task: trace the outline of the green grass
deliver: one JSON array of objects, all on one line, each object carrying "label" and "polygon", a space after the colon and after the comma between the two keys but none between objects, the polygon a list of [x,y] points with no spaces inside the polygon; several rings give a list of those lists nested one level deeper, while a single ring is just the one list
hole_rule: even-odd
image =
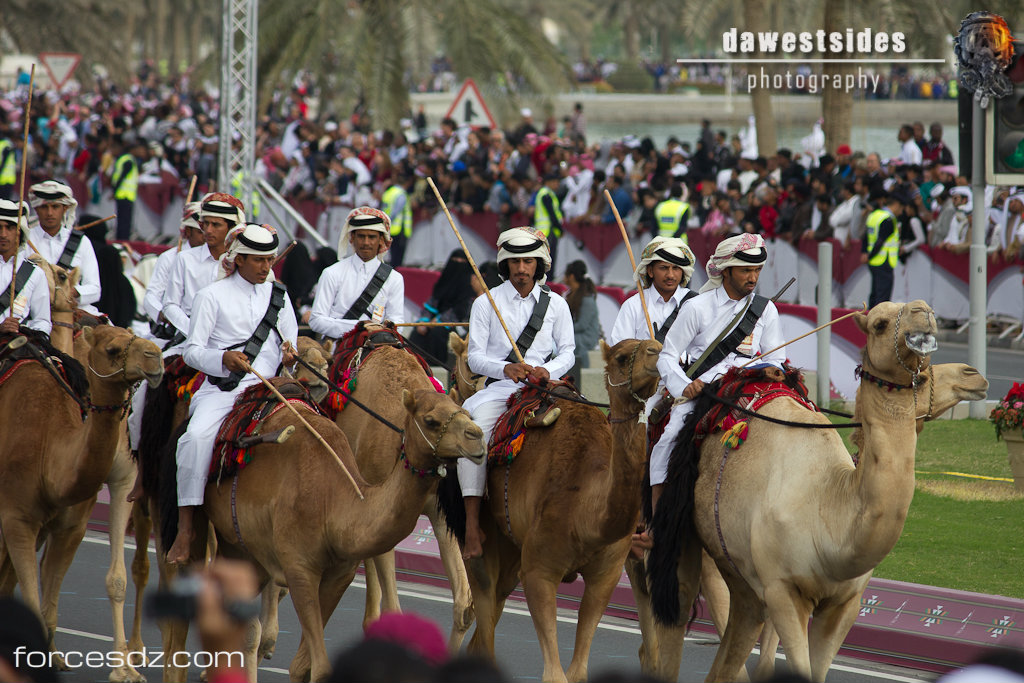
[{"label": "green grass", "polygon": [[990,477],[1011,478],[1005,444],[996,440],[993,426],[986,420],[942,420],[928,423],[919,438],[916,462],[917,486],[902,536],[893,550],[873,574],[878,577],[957,589],[1024,598],[1024,573],[1021,569],[1024,553],[1024,496],[1014,493],[1013,483],[953,476],[942,472],[955,472]]}]

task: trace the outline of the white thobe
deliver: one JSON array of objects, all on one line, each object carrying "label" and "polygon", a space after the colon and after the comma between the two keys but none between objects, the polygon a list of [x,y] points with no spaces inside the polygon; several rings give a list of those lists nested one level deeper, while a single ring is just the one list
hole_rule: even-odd
[{"label": "white thobe", "polygon": [[[650,339],[650,334],[640,301],[636,296],[632,296],[622,304],[617,316],[611,333],[606,338],[606,342],[610,347],[626,339]],[[666,319],[676,308],[690,290],[685,287],[679,287],[666,302],[654,286],[643,289],[647,305],[648,312],[656,333],[660,330]]]},{"label": "white thobe", "polygon": [[[194,300],[198,292],[215,281],[218,277],[219,261],[211,253],[208,245],[204,244],[188,251],[181,252],[175,261],[163,295],[162,314],[175,328],[183,333],[187,333],[190,328],[190,317],[195,305]],[[180,353],[182,346],[178,345],[164,350],[164,357]]]},{"label": "white thobe", "polygon": [[[677,320],[667,335],[658,360],[658,369],[669,393],[678,399],[691,381],[680,363],[695,363],[727,326],[746,307],[749,297],[738,300],[732,300],[721,286],[692,298],[683,308]],[[779,314],[774,303],[769,302],[751,332],[736,350],[702,373],[697,379],[708,382],[724,375],[730,367],[745,362],[758,353],[777,347],[784,342]],[[650,477],[652,485],[664,483],[667,473],[669,456],[687,415],[693,410],[690,401],[673,406],[663,435],[651,450]],[[786,356],[785,349],[778,349],[763,356],[759,361],[781,368]],[[661,395],[657,392],[648,402],[648,413]]]},{"label": "white thobe", "polygon": [[[484,432],[484,444],[488,443],[495,423],[505,410],[507,398],[522,386],[503,375],[512,346],[486,296],[478,296],[471,309],[467,359],[470,369],[474,372],[496,380],[466,400],[463,405],[473,420]],[[552,294],[542,325],[530,347],[524,355],[525,363],[535,367],[543,367],[553,380],[561,378],[571,369],[575,361],[575,338],[571,313],[565,300]],[[537,284],[525,297],[520,296],[512,284],[508,280],[490,291],[512,337],[518,339],[531,317],[542,292]],[[477,465],[466,459],[459,459],[458,464],[459,481],[464,496],[483,496],[486,482],[486,468],[484,463]]]},{"label": "white thobe", "polygon": [[[79,281],[76,288],[79,298],[79,308],[97,316],[99,312],[92,304],[99,300],[101,293],[99,270],[94,250],[91,241],[83,235],[75,254],[71,261],[70,268],[79,268]],[[42,256],[50,263],[56,265],[71,234],[71,227],[62,227],[53,237],[44,231],[41,226],[37,225],[31,229],[29,237]]]},{"label": "white thobe", "polygon": [[143,309],[152,321],[157,321],[160,314],[163,309],[163,297],[168,287],[173,270],[180,254],[192,249],[187,243],[183,243],[181,253],[174,247],[167,249],[157,257],[156,264],[147,286],[145,296],[143,300]]},{"label": "white thobe", "polygon": [[[49,287],[45,275],[39,267],[33,265],[30,277],[15,297],[13,306],[9,305],[0,312],[0,321],[5,320],[13,315],[24,326],[50,335],[52,327],[50,313]],[[23,245],[12,260],[7,260],[0,254],[0,294],[6,292],[9,296],[11,281],[16,268],[20,270],[22,263],[26,263],[31,252]]]},{"label": "white thobe", "polygon": [[[242,350],[240,345],[249,339],[267,311],[273,286],[270,281],[257,285],[250,284],[237,273],[214,283],[200,291],[195,298],[190,329],[183,353],[186,364],[205,373],[210,377],[226,377],[230,374],[223,364],[223,355],[226,350]],[[238,395],[251,385],[260,382],[254,373],[246,374],[234,390],[224,392],[207,380],[193,396],[189,408],[190,421],[186,432],[178,442],[177,452],[178,506],[202,505],[215,438],[225,417],[229,414]],[[282,358],[281,344],[286,340],[297,346],[297,325],[290,301],[287,295],[277,321],[277,332],[271,332],[252,364],[253,368],[264,377],[274,377]]]},{"label": "white thobe", "polygon": [[388,320],[397,323],[405,323],[404,278],[394,269],[388,276],[381,288],[371,301],[367,312],[355,319],[342,318],[360,296],[382,263],[376,257],[365,262],[355,253],[324,270],[318,282],[309,322],[311,330],[336,340],[353,329],[360,320],[373,320],[377,322]]}]

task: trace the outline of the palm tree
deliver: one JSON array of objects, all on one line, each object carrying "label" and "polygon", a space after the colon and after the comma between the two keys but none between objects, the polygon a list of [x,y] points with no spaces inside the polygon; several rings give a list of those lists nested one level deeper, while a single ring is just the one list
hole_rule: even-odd
[{"label": "palm tree", "polygon": [[394,128],[409,109],[409,88],[413,71],[421,68],[426,52],[424,37],[435,37],[439,49],[450,59],[458,76],[473,78],[484,91],[507,107],[516,106],[523,94],[551,94],[568,85],[568,70],[562,55],[542,36],[538,17],[529,17],[510,10],[497,0],[438,0],[428,3],[423,0],[350,0],[345,4],[332,0],[315,0],[299,6],[289,0],[263,0],[260,10],[260,61],[261,102],[266,102],[271,90],[284,74],[303,68],[312,70],[327,87],[326,100],[338,95],[365,102],[377,127]]}]

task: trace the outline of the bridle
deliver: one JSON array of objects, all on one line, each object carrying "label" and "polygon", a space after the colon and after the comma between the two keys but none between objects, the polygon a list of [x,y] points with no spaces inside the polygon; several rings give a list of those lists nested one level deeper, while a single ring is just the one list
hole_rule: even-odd
[{"label": "bridle", "polygon": [[[462,367],[463,363],[463,359],[461,355],[456,358],[455,367],[455,372],[458,379],[475,390],[477,384],[482,375],[474,373],[468,379],[465,375]],[[468,371],[468,361],[466,364],[466,368]]]},{"label": "bridle", "polygon": [[[899,347],[899,331],[904,310],[908,304],[901,307],[897,316],[893,339],[893,347],[898,363],[910,376],[910,384],[904,385],[891,382],[870,373],[861,365],[857,366],[855,373],[857,377],[864,378],[882,388],[898,391],[909,388],[913,390],[913,395],[916,420],[923,419],[931,419],[934,402],[934,370],[930,363],[927,369],[927,380],[929,384],[929,399],[927,411],[924,415],[916,415],[919,403],[918,398],[918,389],[925,380],[924,377],[925,373],[922,369],[924,362],[922,357],[918,355],[916,368],[909,367],[902,357]],[[935,314],[929,312],[930,316]]]},{"label": "bridle", "polygon": [[[633,374],[636,358],[643,342],[637,343],[629,359],[626,379],[618,383],[613,382],[607,370],[605,372],[605,380],[610,387],[616,387],[628,386],[628,390],[635,401],[642,406],[646,406],[646,401],[637,394],[633,386]],[[624,418],[611,418],[609,415],[609,422],[614,423],[623,422],[631,419],[634,415],[630,415]]]},{"label": "bridle", "polygon": [[[403,433],[399,457],[404,463],[405,468],[419,477],[432,476],[443,478],[447,473],[446,465],[441,463],[434,467],[427,469],[417,468],[410,463],[406,454],[406,435]],[[437,451],[449,427],[457,415],[465,411],[459,409],[452,412],[441,427],[436,441],[431,442],[416,418],[412,416],[412,422],[423,439],[431,449],[431,453],[434,458],[438,459]]]},{"label": "bridle", "polygon": [[93,367],[91,357],[88,366],[90,371],[99,378],[109,378],[121,373],[127,374],[126,366],[128,358],[129,350],[134,341],[138,338],[133,332],[121,355],[121,367],[111,373],[105,374],[100,373]]}]

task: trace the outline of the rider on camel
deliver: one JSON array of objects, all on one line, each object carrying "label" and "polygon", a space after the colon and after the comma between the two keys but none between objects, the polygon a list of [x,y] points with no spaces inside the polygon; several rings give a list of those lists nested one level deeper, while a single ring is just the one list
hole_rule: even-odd
[{"label": "rider on camel", "polygon": [[[490,290],[495,304],[511,335],[518,341],[528,326],[535,329],[533,340],[525,349],[520,346],[525,362],[517,362],[511,343],[486,296],[477,297],[471,308],[467,360],[471,370],[488,378],[486,386],[465,401],[463,406],[484,433],[484,442],[488,443],[495,424],[505,410],[508,397],[521,387],[520,381],[536,382],[564,376],[574,364],[574,328],[568,305],[562,297],[550,295],[547,287],[542,287],[551,262],[547,240],[542,233],[531,227],[521,227],[503,231],[498,238],[498,269],[505,282]],[[482,556],[484,536],[479,523],[480,508],[486,485],[486,465],[459,459],[458,474],[466,508],[466,532],[463,554],[466,559]]]},{"label": "rider on camel", "polygon": [[[19,203],[0,198],[0,322],[0,333],[18,334],[21,325],[49,336],[51,329],[49,289],[47,280],[41,269],[28,260],[30,253],[27,246],[29,206],[21,201],[21,214],[19,223]],[[16,279],[13,306],[11,300],[11,278]]]}]

